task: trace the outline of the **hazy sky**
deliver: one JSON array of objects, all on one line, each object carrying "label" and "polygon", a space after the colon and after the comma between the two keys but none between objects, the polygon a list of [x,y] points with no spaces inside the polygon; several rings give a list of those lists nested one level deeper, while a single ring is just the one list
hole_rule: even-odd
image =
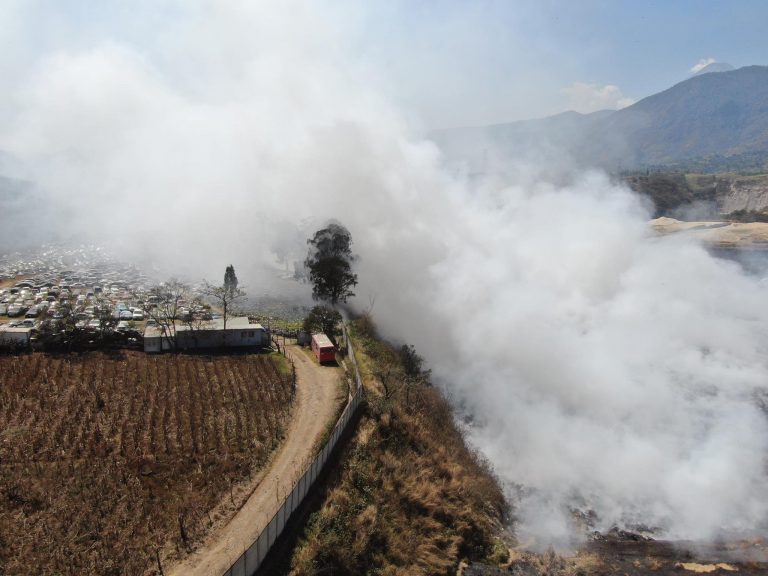
[{"label": "hazy sky", "polygon": [[430,1],[387,3],[388,8],[375,10],[367,25],[368,36],[365,49],[381,63],[394,80],[408,79],[400,91],[402,98],[417,107],[431,126],[494,122],[539,116],[578,107],[585,111],[600,104],[611,107],[625,99],[640,99],[687,78],[697,61],[711,58],[736,65],[763,64],[768,42],[762,25],[768,16],[767,2],[628,1],[582,0],[442,2]]},{"label": "hazy sky", "polygon": [[[768,42],[762,26],[768,18],[768,3],[757,1],[669,1],[545,0],[525,1],[481,0],[475,1],[398,0],[383,2],[327,2],[329,17],[343,30],[344,50],[351,51],[382,87],[417,121],[427,128],[497,122],[536,117],[571,109],[586,112],[601,108],[616,108],[666,88],[690,75],[690,69],[702,59],[725,61],[734,65],[763,64]],[[131,43],[151,53],[164,51],[167,32],[178,24],[177,20],[199,3],[195,0],[139,0],[132,2],[77,0],[0,0],[0,68],[5,78],[14,77],[40,54],[54,49],[78,49],[106,41]],[[202,38],[202,49],[218,50],[211,39],[207,49]]]}]

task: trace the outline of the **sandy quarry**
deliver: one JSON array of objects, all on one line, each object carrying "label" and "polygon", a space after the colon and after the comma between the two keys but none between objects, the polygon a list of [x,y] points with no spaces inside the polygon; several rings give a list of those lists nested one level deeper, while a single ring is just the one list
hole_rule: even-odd
[{"label": "sandy quarry", "polygon": [[683,233],[695,237],[708,244],[723,248],[738,248],[768,250],[768,223],[742,223],[716,222],[687,222],[665,217],[650,221],[650,226],[657,234],[664,235]]}]

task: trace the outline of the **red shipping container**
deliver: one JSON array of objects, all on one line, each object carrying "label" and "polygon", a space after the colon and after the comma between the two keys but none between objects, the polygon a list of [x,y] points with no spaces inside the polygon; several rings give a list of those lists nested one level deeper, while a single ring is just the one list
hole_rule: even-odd
[{"label": "red shipping container", "polygon": [[312,334],[311,347],[317,358],[320,363],[327,362],[335,362],[336,358],[336,348],[328,337],[324,333]]}]

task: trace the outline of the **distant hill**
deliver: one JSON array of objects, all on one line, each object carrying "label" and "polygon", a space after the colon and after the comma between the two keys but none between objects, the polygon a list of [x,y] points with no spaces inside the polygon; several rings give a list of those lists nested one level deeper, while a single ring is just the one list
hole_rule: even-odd
[{"label": "distant hill", "polygon": [[562,161],[563,151],[577,150],[586,134],[594,130],[614,112],[601,111],[586,115],[570,111],[542,119],[513,122],[482,127],[467,127],[433,131],[431,137],[440,147],[450,164],[463,167],[471,173],[483,173],[501,170],[512,159],[534,160],[546,164],[555,164]]},{"label": "distant hill", "polygon": [[626,143],[629,164],[661,164],[710,155],[728,156],[768,149],[768,66],[750,66],[735,71],[704,74],[689,79],[609,116],[591,135],[604,145],[596,151],[603,158],[611,158],[611,151],[604,141],[605,134],[620,134]]},{"label": "distant hill", "polygon": [[460,128],[433,132],[432,136],[445,153],[448,162],[464,164],[471,171],[486,171],[491,159],[496,167],[515,158],[536,157],[546,162],[564,158],[564,153],[583,164],[617,170],[647,166],[661,166],[690,162],[706,165],[707,161],[720,162],[717,169],[722,170],[730,158],[760,163],[768,160],[768,66],[748,66],[736,70],[699,74],[621,110],[581,114],[570,112],[542,119],[481,127]]}]

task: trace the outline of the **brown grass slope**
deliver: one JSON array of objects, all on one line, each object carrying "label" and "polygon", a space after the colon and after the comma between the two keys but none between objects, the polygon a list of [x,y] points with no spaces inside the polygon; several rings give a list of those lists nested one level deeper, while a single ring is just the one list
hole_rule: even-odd
[{"label": "brown grass slope", "polygon": [[406,376],[397,351],[377,338],[370,318],[363,317],[351,323],[351,333],[358,347],[358,357],[368,393],[368,403],[354,436],[340,458],[340,472],[330,477],[327,495],[320,509],[312,515],[291,561],[291,575],[326,574],[439,575],[455,573],[461,558],[487,559],[497,553],[499,547],[495,536],[506,512],[505,502],[497,483],[484,462],[468,449],[454,422],[449,405],[438,390],[429,385],[428,375]]},{"label": "brown grass slope", "polygon": [[147,356],[138,352],[116,355],[93,354],[57,356],[38,354],[0,357],[0,575],[65,575],[100,574],[111,575],[155,573],[159,551],[169,546],[183,552],[192,547],[215,519],[209,513],[220,500],[231,495],[232,486],[258,470],[279,441],[290,405],[292,381],[269,356]]}]

